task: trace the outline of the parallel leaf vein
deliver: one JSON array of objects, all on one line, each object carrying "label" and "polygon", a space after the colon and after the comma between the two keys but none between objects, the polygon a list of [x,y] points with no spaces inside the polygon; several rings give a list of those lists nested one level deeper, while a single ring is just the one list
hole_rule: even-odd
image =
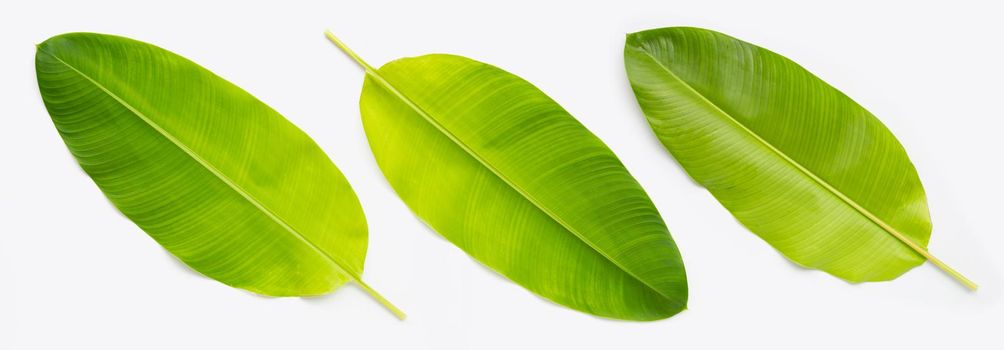
[{"label": "parallel leaf vein", "polygon": [[334,36],[329,34],[329,38],[352,58],[382,87],[394,95],[418,114],[425,120],[442,133],[467,153],[532,204],[559,224],[600,255],[639,282],[668,300],[675,300],[634,273],[608,254],[600,249],[571,225],[541,203],[531,194],[506,176],[497,168],[474,150],[452,132],[446,128],[432,116],[380,75],[375,69],[363,60]]},{"label": "parallel leaf vein", "polygon": [[844,203],[904,244],[933,263],[937,265],[969,287],[975,290],[975,284],[967,279],[932,255],[924,248],[920,246],[837,189],[754,132],[695,89],[689,84],[678,76],[668,67],[655,57],[646,49],[636,46],[635,49],[641,51],[653,62],[668,74],[672,78],[700,98],[701,102],[711,107],[723,117],[735,125],[780,158],[792,166],[815,183],[838,198]]},{"label": "parallel leaf vein", "polygon": [[357,283],[363,283],[358,275],[343,266],[341,262],[322,249],[280,217],[265,205],[206,160],[201,157],[173,135],[164,129],[130,104],[98,82],[72,65],[69,64],[57,56],[39,47],[38,50],[53,58],[91,83],[100,90],[116,101],[174,145],[211,173],[221,181],[277,224],[329,261],[340,271]]}]

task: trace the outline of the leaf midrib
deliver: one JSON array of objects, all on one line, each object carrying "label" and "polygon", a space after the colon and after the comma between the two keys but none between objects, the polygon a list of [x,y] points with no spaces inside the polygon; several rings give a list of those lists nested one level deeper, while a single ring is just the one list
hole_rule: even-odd
[{"label": "leaf midrib", "polygon": [[154,122],[133,106],[108,89],[102,84],[60,58],[38,46],[38,51],[45,53],[90,82],[96,87],[112,98],[157,132],[214,175],[222,182],[254,206],[261,212],[305,244],[332,263],[334,267],[357,283],[362,284],[361,278],[349,269],[343,266],[342,263],[326,252],[301,233],[294,228],[251,194],[245,190],[209,162],[200,156],[171,134]]},{"label": "leaf midrib", "polygon": [[804,175],[810,178],[815,183],[838,198],[844,203],[897,239],[919,254],[930,260],[936,260],[927,253],[926,249],[920,246],[904,235],[893,228],[875,215],[824,180],[754,132],[683,80],[642,46],[632,46],[642,52],[673,79],[685,87],[695,95],[699,97],[702,102],[710,106],[722,116],[752,137],[773,153],[791,165]]},{"label": "leaf midrib", "polygon": [[469,155],[484,166],[528,201],[574,235],[581,241],[610,262],[636,280],[666,299],[676,302],[681,301],[667,295],[659,289],[653,286],[597,247],[580,233],[571,225],[547,208],[527,191],[511,180],[489,162],[441,124],[437,120],[391,84],[385,79],[372,67],[353,54],[349,55],[357,59],[367,73],[375,79],[379,84],[397,97],[462,149]]}]

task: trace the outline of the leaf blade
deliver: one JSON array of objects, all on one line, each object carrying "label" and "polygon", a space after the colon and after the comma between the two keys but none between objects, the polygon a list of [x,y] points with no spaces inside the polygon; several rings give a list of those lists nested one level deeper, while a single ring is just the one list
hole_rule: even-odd
[{"label": "leaf blade", "polygon": [[[375,71],[347,49],[367,72],[360,104],[367,136],[380,168],[402,200],[431,227],[480,262],[539,295],[571,308],[606,317],[645,320],[665,318],[684,309],[686,297],[685,275],[678,252],[654,206],[608,148],[543,93],[525,81],[495,67],[457,56],[431,55],[394,61]],[[601,175],[560,181],[548,173],[564,171],[563,177],[576,170],[594,171]],[[625,201],[619,209],[602,195],[595,195],[598,205],[584,201],[590,191],[607,192]],[[607,238],[615,226],[624,228],[623,237]],[[598,215],[598,219],[583,219],[573,214],[583,212]],[[475,124],[487,126],[479,131],[469,127]],[[552,161],[527,161],[532,156]],[[547,144],[549,152],[534,151]],[[611,217],[627,213],[633,215],[615,219]],[[576,152],[582,157],[577,160],[569,154]],[[560,199],[580,206],[557,203]],[[623,224],[634,220],[636,227]],[[601,209],[612,210],[605,217]],[[566,165],[581,162],[578,168]],[[569,140],[564,145],[553,140]],[[560,130],[565,137],[554,137]]]},{"label": "leaf blade", "polygon": [[[744,224],[794,262],[819,269],[853,282],[892,279],[928,258],[954,275],[962,277],[929,254],[924,248],[930,235],[930,221],[920,181],[902,146],[880,122],[857,103],[783,56],[716,32],[695,28],[665,28],[630,34],[624,49],[629,78],[642,109],[660,140],[693,178],[703,185]],[[767,201],[767,194],[752,192],[757,185],[785,195],[789,204]],[[776,220],[780,216],[794,217],[802,227],[793,229],[782,227],[791,221]],[[725,153],[743,148],[762,149],[740,157]],[[699,154],[722,164],[716,168],[693,159]],[[781,215],[751,208],[756,201],[770,206]],[[809,201],[810,210],[795,209],[796,198]],[[809,223],[821,221],[838,227],[813,228]],[[740,175],[761,180],[740,184]],[[696,133],[717,134],[702,141]],[[732,148],[717,146],[713,142],[731,144]],[[862,217],[872,225],[859,225]],[[852,244],[840,244],[849,237]]]},{"label": "leaf blade", "polygon": [[[115,206],[175,256],[197,271],[226,284],[262,294],[279,296],[324,294],[351,280],[368,289],[359,279],[366,250],[366,225],[359,203],[346,179],[308,136],[251,95],[192,62],[163,49],[126,38],[88,33],[73,33],[54,37],[39,45],[36,63],[42,97],[59,132],[73,155]],[[337,207],[341,212],[320,214],[312,221],[300,205],[315,206],[323,210]]]}]

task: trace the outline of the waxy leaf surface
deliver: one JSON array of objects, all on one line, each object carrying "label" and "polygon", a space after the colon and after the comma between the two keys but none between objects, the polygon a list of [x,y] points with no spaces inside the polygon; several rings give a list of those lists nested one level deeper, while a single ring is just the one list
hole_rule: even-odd
[{"label": "waxy leaf surface", "polygon": [[384,175],[400,197],[426,224],[478,261],[533,292],[562,305],[599,316],[633,320],[654,320],[668,317],[686,308],[687,284],[681,257],[662,219],[647,195],[608,147],[544,93],[525,80],[496,67],[459,56],[435,54],[392,61],[377,70],[358,60],[368,70],[360,102],[363,122],[371,148]]},{"label": "waxy leaf surface", "polygon": [[351,280],[371,292],[360,280],[367,246],[367,226],[358,199],[343,175],[311,139],[281,115],[245,91],[192,62],[159,47],[122,37],[74,32],[54,37],[37,46],[36,66],[39,89],[58,132],[77,161],[108,198],[123,213],[172,254],[200,273],[232,286],[271,296],[299,296],[324,294]]},{"label": "waxy leaf surface", "polygon": [[877,118],[847,96],[793,62],[773,52],[714,31],[695,28],[665,28],[629,34],[624,53],[628,76],[638,101],[658,139],[691,177],[709,190],[739,221],[793,262],[854,282],[889,280],[924,262],[931,226],[925,194],[916,171],[901,144]]}]

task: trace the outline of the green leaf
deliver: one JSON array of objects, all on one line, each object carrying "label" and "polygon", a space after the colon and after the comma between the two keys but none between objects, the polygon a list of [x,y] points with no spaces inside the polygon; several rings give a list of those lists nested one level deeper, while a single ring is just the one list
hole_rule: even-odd
[{"label": "green leaf", "polygon": [[229,285],[269,296],[307,296],[327,293],[347,282],[355,282],[398,315],[404,315],[361,281],[367,245],[367,227],[360,204],[349,183],[313,140],[271,108],[243,90],[194,63],[159,47],[122,37],[87,33],[70,33],[51,38],[37,46],[36,69],[40,93],[60,135],[79,164],[115,206],[173,255],[198,272]]},{"label": "green leaf", "polygon": [[692,178],[705,187],[743,224],[796,264],[824,271],[851,282],[891,280],[928,259],[973,289],[975,285],[925,251],[932,230],[924,191],[916,171],[901,144],[881,122],[853,100],[793,62],[773,52],[714,31],[695,28],[663,28],[628,35],[624,53],[627,72],[638,101],[657,137]]},{"label": "green leaf", "polygon": [[686,278],[681,257],[663,221],[648,196],[608,147],[539,89],[524,80],[493,66],[455,55],[431,55],[395,60],[376,71],[328,32],[328,37],[360,64],[367,72],[360,103],[365,132],[379,167],[400,198],[429,226],[480,262],[535,293],[570,308],[605,317],[633,320],[664,319],[685,309],[687,298]]}]

